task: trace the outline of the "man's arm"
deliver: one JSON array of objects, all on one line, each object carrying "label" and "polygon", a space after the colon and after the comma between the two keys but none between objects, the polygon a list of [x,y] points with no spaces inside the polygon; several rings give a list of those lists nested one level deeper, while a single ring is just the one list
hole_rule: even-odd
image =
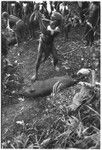
[{"label": "man's arm", "polygon": [[59,27],[57,27],[54,29],[51,28],[50,25],[47,27],[47,33],[52,35],[60,33],[60,31]]}]

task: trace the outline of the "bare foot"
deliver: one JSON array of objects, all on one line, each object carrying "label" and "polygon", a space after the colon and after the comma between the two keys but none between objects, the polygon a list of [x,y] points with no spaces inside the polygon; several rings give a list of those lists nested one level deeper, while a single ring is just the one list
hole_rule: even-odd
[{"label": "bare foot", "polygon": [[56,66],[55,69],[58,73],[60,69],[59,68],[59,67]]},{"label": "bare foot", "polygon": [[9,60],[9,59],[6,58],[5,60],[6,60],[8,66],[12,66],[13,68],[13,66]]},{"label": "bare foot", "polygon": [[20,46],[18,44],[18,43],[13,46],[17,47]]},{"label": "bare foot", "polygon": [[31,79],[32,82],[35,82],[37,79],[37,75],[33,75]]}]

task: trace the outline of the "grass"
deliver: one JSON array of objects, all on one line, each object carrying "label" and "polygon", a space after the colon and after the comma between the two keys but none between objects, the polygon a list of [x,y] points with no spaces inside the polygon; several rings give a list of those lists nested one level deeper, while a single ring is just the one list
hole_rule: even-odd
[{"label": "grass", "polygon": [[[26,43],[22,43],[19,47],[11,47],[9,51],[8,57],[14,66],[15,67],[7,69],[7,73],[2,81],[2,118],[2,126],[1,124],[2,132],[2,148],[82,148],[86,149],[91,148],[100,148],[100,99],[99,90],[94,88],[93,92],[89,91],[89,96],[83,105],[83,102],[77,110],[78,111],[72,111],[68,108],[73,104],[73,99],[76,93],[80,92],[80,86],[76,85],[61,92],[59,90],[60,85],[58,82],[54,87],[53,92],[50,96],[42,98],[33,99],[29,99],[18,97],[13,96],[12,92],[16,92],[31,85],[31,78],[35,71],[35,64],[37,53],[38,40],[31,40]],[[100,50],[100,40],[95,41],[94,47],[86,47],[82,39],[83,29],[81,28],[79,29],[72,29],[71,33],[69,34],[69,38],[68,42],[65,42],[63,36],[59,36],[55,41],[56,48],[58,49],[58,53],[62,60],[59,64],[60,68],[60,72],[56,72],[54,69],[50,59],[48,59],[45,63],[41,65],[39,72],[39,80],[44,80],[51,77],[65,75],[65,74],[72,75],[77,72],[81,68],[86,68],[90,67],[96,70],[96,80],[100,83],[100,71],[99,64],[100,56],[99,58]],[[10,76],[6,77],[8,73]]]}]

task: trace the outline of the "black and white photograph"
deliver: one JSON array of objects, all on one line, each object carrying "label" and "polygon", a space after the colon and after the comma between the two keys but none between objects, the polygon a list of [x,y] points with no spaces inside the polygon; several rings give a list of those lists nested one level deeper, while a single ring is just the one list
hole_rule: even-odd
[{"label": "black and white photograph", "polygon": [[1,77],[1,148],[4,149],[101,149],[100,137],[101,123],[100,103],[101,75],[101,31],[101,1],[59,1],[55,0],[49,1],[36,1],[22,1],[17,0],[15,1],[1,1]]}]

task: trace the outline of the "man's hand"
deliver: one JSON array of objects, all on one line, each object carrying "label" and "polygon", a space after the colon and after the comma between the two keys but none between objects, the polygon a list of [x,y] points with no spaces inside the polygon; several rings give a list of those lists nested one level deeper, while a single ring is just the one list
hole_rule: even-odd
[{"label": "man's hand", "polygon": [[60,28],[58,27],[56,27],[54,31],[59,32],[60,32]]},{"label": "man's hand", "polygon": [[52,29],[50,25],[49,27],[48,25],[47,30],[51,32],[51,35],[55,34],[53,33],[56,32],[60,32],[60,28],[58,27],[57,27],[54,29]]}]

